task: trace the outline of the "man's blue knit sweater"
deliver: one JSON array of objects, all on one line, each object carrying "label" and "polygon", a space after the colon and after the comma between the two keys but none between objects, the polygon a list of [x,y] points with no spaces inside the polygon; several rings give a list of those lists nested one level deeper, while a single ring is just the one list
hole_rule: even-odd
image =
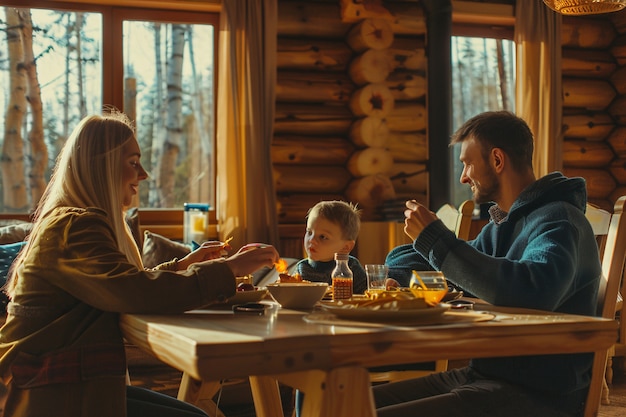
[{"label": "man's blue knit sweater", "polygon": [[[460,240],[439,220],[426,227],[412,244],[397,247],[388,254],[386,262],[390,266],[389,276],[403,282],[412,270],[438,269],[455,285],[494,305],[529,308],[591,316],[597,315],[597,298],[601,268],[595,236],[584,214],[586,207],[586,186],[583,178],[567,178],[557,171],[538,180],[523,191],[506,214],[494,205],[490,210],[491,220],[473,241],[467,242]],[[483,375],[517,384],[547,395],[568,398],[584,398],[589,383],[592,354],[565,354],[559,355],[473,359],[470,365]]]}]

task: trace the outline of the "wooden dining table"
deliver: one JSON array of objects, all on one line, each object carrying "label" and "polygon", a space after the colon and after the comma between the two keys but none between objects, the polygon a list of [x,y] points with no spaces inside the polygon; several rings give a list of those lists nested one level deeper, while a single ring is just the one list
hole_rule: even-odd
[{"label": "wooden dining table", "polygon": [[[124,336],[133,343],[183,373],[178,398],[196,404],[213,397],[221,381],[234,378],[249,378],[257,417],[283,417],[283,411],[280,397],[279,382],[305,392],[302,416],[357,416],[372,417],[376,416],[367,367],[447,359],[563,353],[591,352],[605,350],[616,341],[617,322],[613,320],[531,310],[476,305],[473,311],[449,310],[420,322],[373,323],[351,318],[339,318],[324,311],[299,311],[283,309],[269,301],[263,315],[235,314],[229,309],[197,310],[175,315],[154,315],[122,314],[121,325]],[[213,416],[217,410],[208,410]]]}]

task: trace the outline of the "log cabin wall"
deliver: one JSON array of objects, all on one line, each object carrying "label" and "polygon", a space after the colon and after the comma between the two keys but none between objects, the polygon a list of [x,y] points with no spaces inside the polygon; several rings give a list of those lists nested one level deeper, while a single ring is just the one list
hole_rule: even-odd
[{"label": "log cabin wall", "polygon": [[[275,131],[272,146],[272,159],[277,191],[281,256],[303,257],[302,241],[308,209],[320,200],[339,199],[356,203],[362,211],[363,226],[360,234],[377,234],[378,227],[388,228],[386,223],[376,223],[402,214],[405,200],[412,197],[428,205],[427,88],[425,46],[426,24],[423,8],[419,1],[384,1],[384,7],[365,8],[365,2],[337,0],[278,0],[277,74]],[[375,231],[370,231],[367,225],[375,225]],[[381,260],[361,259],[366,263]],[[358,242],[353,254],[358,255]],[[392,206],[387,213],[384,206]]]},{"label": "log cabin wall", "polygon": [[612,212],[614,202],[622,195],[626,194],[626,12],[622,11],[611,14],[579,17],[562,17],[563,124],[563,172],[569,176],[581,176],[587,180],[588,201]]}]

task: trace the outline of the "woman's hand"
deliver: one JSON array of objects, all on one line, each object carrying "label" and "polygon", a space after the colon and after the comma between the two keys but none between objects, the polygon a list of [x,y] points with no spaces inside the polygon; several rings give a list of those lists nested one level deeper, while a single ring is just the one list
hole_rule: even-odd
[{"label": "woman's hand", "polygon": [[185,270],[191,264],[219,258],[226,256],[232,248],[229,243],[228,243],[230,239],[225,242],[217,241],[209,241],[205,242],[198,248],[179,260],[177,266],[179,270]]},{"label": "woman's hand", "polygon": [[437,219],[436,214],[414,200],[410,200],[405,203],[407,208],[404,212],[405,216],[405,224],[404,231],[413,241],[417,238],[424,228]]},{"label": "woman's hand", "polygon": [[279,254],[273,246],[264,244],[254,243],[243,246],[236,254],[235,254],[227,258],[226,262],[235,276],[245,276],[254,272],[262,267],[266,266],[271,268],[280,258]]}]

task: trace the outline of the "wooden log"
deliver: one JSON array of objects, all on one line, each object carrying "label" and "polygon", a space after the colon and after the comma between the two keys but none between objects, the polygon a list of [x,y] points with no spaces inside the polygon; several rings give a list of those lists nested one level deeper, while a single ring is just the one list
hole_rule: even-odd
[{"label": "wooden log", "polygon": [[275,136],[271,146],[272,163],[277,164],[294,164],[325,165],[345,165],[354,151],[354,146],[347,140],[343,138],[302,136]]},{"label": "wooden log", "polygon": [[303,190],[313,193],[341,193],[346,187],[352,178],[350,174],[343,166],[311,165],[300,165],[296,166],[288,165],[279,165],[275,164],[273,167],[274,171],[274,176],[277,192],[285,193],[288,192],[300,192]]},{"label": "wooden log", "polygon": [[353,57],[353,52],[344,42],[338,41],[328,41],[316,39],[292,39],[278,38],[277,43],[277,69],[284,69],[310,70],[331,71],[344,71]]},{"label": "wooden log", "polygon": [[562,82],[563,94],[563,106],[568,107],[583,108],[593,110],[603,110],[608,106],[617,95],[615,90],[607,80],[574,78],[570,77],[564,77]]},{"label": "wooden log", "polygon": [[282,1],[278,3],[277,26],[277,32],[278,36],[290,37],[301,37],[334,39],[345,40],[346,35],[352,27],[352,23],[341,22],[339,6],[336,2],[304,2]]},{"label": "wooden log", "polygon": [[346,39],[349,46],[355,51],[359,53],[369,49],[380,50],[389,48],[393,42],[394,36],[389,20],[377,18],[369,18],[363,20],[356,24],[349,32]]},{"label": "wooden log", "polygon": [[424,193],[427,191],[428,183],[428,172],[425,164],[417,163],[395,163],[390,174],[390,178],[397,193],[404,193],[408,194],[415,193]]},{"label": "wooden log", "polygon": [[350,100],[350,108],[355,116],[368,116],[384,118],[391,112],[394,106],[394,98],[386,85],[379,83],[375,84],[369,84],[355,91]]},{"label": "wooden log", "polygon": [[562,119],[564,137],[591,140],[604,140],[607,136],[615,127],[615,122],[607,112],[577,112],[576,113],[564,114]]},{"label": "wooden log", "polygon": [[606,199],[614,189],[617,184],[610,172],[605,169],[595,168],[564,168],[563,173],[569,177],[583,177],[586,181],[588,198],[602,199]]},{"label": "wooden log", "polygon": [[614,208],[614,200],[613,202],[609,199],[588,198],[587,202],[596,206],[609,212],[612,212]]},{"label": "wooden log", "polygon": [[626,67],[620,67],[611,75],[610,80],[613,86],[617,92],[621,95],[626,95]]},{"label": "wooden log", "polygon": [[618,184],[622,185],[626,185],[626,159],[620,158],[613,161],[609,166],[609,171],[617,181]]},{"label": "wooden log", "polygon": [[300,103],[305,102],[311,103],[348,102],[356,87],[344,73],[323,73],[287,71],[279,71],[277,77],[277,82],[275,92],[277,102],[296,102]]},{"label": "wooden log", "polygon": [[626,185],[618,185],[612,193],[611,192],[610,199],[612,203],[611,206],[611,210],[608,211],[612,212],[613,210],[613,205],[615,201],[616,201],[622,196],[626,195]]},{"label": "wooden log", "polygon": [[427,125],[427,111],[424,105],[419,103],[399,102],[394,105],[393,110],[386,116],[387,123],[390,131],[395,132],[416,132],[425,129]]},{"label": "wooden log", "polygon": [[611,53],[619,65],[622,66],[626,65],[626,34],[622,34],[616,38],[612,45],[610,49]]},{"label": "wooden log", "polygon": [[392,17],[390,13],[382,4],[382,0],[369,1],[365,2],[360,0],[340,0],[341,12],[341,19],[345,22],[357,22],[363,19],[372,18],[387,19],[391,19]]},{"label": "wooden log", "polygon": [[350,128],[350,137],[353,143],[359,147],[386,147],[389,135],[389,130],[385,119],[375,117],[365,117],[355,121]]},{"label": "wooden log", "polygon": [[394,162],[392,154],[384,148],[373,148],[370,147],[354,152],[350,158],[347,167],[351,174],[355,177],[363,177],[378,174],[388,174],[392,168]]},{"label": "wooden log", "polygon": [[608,15],[614,27],[619,34],[625,34],[626,32],[626,14],[624,13],[610,13]]},{"label": "wooden log", "polygon": [[421,38],[403,38],[395,37],[394,41],[389,49],[390,54],[392,59],[391,64],[393,70],[401,69],[414,70],[425,72],[427,65],[427,60],[425,54],[425,49],[424,40]]},{"label": "wooden log", "polygon": [[422,133],[407,133],[389,132],[388,148],[396,162],[425,162],[428,158],[428,148],[426,135]]},{"label": "wooden log", "polygon": [[590,168],[597,168],[605,166],[611,162],[616,156],[608,144],[602,141],[568,140],[563,141],[563,165],[567,167]]},{"label": "wooden log", "polygon": [[626,126],[620,126],[611,133],[607,139],[607,143],[611,146],[616,155],[620,158],[626,158]]},{"label": "wooden log", "polygon": [[277,212],[279,223],[298,223],[303,224],[302,231],[303,238],[305,230],[304,224],[306,224],[306,218],[309,209],[319,202],[322,201],[345,200],[344,194],[318,193],[313,194],[299,192],[301,193],[279,193],[277,196]]},{"label": "wooden log", "polygon": [[395,35],[422,35],[426,33],[426,17],[422,5],[418,2],[394,2],[385,2],[386,6],[393,16],[391,22],[392,30]]},{"label": "wooden log", "polygon": [[386,200],[395,198],[395,190],[388,176],[381,174],[376,174],[352,180],[345,192],[346,196],[351,202],[356,203],[362,208],[371,208],[379,206]]},{"label": "wooden log", "polygon": [[613,101],[608,110],[610,114],[616,122],[617,124],[622,125],[626,125],[626,96],[622,95],[619,96]]},{"label": "wooden log", "polygon": [[608,19],[601,19],[590,17],[583,17],[563,16],[561,28],[561,40],[562,46],[581,48],[586,48],[605,49],[609,47],[616,36],[616,32],[611,23]]},{"label": "wooden log", "polygon": [[352,60],[349,65],[349,73],[352,81],[359,86],[370,83],[380,83],[386,80],[391,71],[391,60],[388,50],[379,50],[369,49]]},{"label": "wooden log", "polygon": [[607,79],[615,70],[617,66],[615,59],[609,51],[590,50],[563,48],[562,53],[562,73],[564,76],[575,77],[598,78]]},{"label": "wooden log", "polygon": [[290,104],[277,103],[275,115],[274,133],[279,134],[310,135],[347,135],[354,118],[353,114],[348,107],[342,104],[338,105],[320,105],[316,104],[310,105],[297,104],[289,103]]},{"label": "wooden log", "polygon": [[423,97],[426,95],[427,87],[426,79],[422,74],[415,72],[399,71],[395,71],[388,76],[385,83],[390,90],[393,96],[395,101],[406,101],[415,100]]}]

